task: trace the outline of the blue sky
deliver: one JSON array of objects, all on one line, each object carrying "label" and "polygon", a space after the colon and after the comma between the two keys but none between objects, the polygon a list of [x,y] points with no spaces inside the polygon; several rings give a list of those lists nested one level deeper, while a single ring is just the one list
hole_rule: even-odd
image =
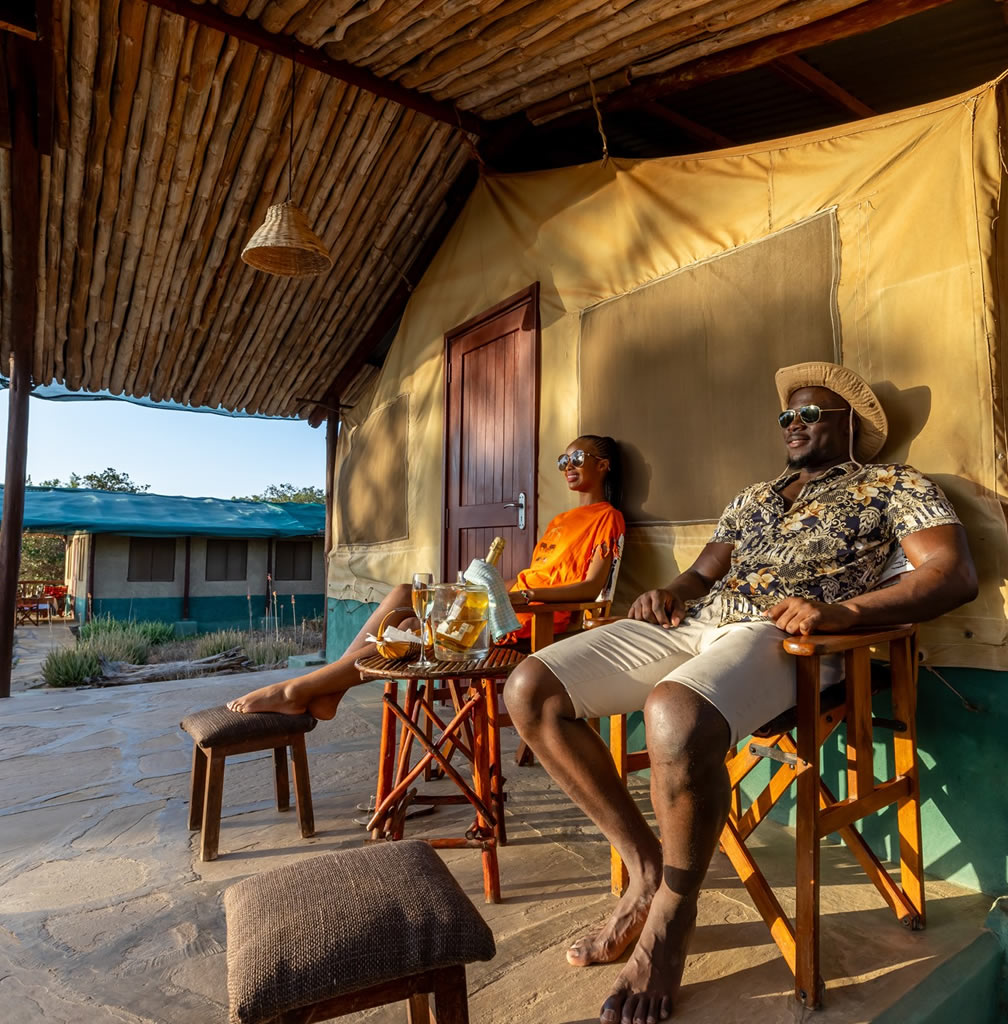
[{"label": "blue sky", "polygon": [[[157,493],[228,498],[258,493],[271,484],[324,487],[325,461],[325,426],[313,430],[305,421],[258,420],[146,408],[122,401],[60,402],[31,398],[29,416],[28,471],[34,483],[54,477],[67,482],[71,473],[99,472],[110,466]],[[0,436],[6,452],[8,391],[0,391]]]}]

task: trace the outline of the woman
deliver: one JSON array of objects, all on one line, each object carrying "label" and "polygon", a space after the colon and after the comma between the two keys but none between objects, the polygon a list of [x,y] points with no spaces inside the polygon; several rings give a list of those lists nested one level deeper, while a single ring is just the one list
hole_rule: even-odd
[{"label": "woman", "polygon": [[[563,603],[594,600],[606,582],[616,543],[625,530],[623,517],[616,507],[620,499],[622,474],[618,444],[610,437],[583,435],[570,444],[558,460],[558,468],[564,473],[568,488],[581,496],[579,506],[554,518],[536,546],[531,566],[517,575],[510,588],[513,605],[517,610],[531,602]],[[309,713],[319,719],[332,719],[345,690],[362,682],[354,664],[357,659],[375,653],[374,645],[366,641],[367,634],[375,634],[388,613],[401,611],[400,624],[410,615],[410,585],[402,584],[391,591],[372,614],[339,660],[295,679],[260,688],[229,702],[230,710],[241,712]],[[569,624],[570,613],[555,614],[555,629],[559,632]],[[518,615],[524,622],[516,637],[529,636],[531,615]]]}]

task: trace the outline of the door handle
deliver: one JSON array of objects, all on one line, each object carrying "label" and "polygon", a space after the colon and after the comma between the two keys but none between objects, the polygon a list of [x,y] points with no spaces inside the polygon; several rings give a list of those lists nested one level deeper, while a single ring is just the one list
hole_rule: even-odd
[{"label": "door handle", "polygon": [[517,502],[509,503],[505,504],[505,508],[518,508],[518,521],[517,525],[519,530],[524,530],[526,527],[526,496],[525,492],[519,492]]}]

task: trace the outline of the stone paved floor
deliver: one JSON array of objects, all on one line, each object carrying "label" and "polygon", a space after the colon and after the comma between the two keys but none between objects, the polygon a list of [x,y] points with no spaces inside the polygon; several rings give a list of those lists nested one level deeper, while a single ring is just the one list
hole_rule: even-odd
[{"label": "stone paved floor", "polygon": [[[257,753],[236,759],[226,770],[220,859],[201,864],[186,826],[190,743],[177,724],[184,713],[217,704],[264,682],[293,675],[286,671],[75,691],[20,689],[0,706],[0,1018],[6,1024],[109,1024],[113,1022],[183,1024],[226,1020],[225,927],[220,893],[233,881],[291,859],[357,845],[364,833],[352,820],[374,785],[380,688],[372,684],[352,691],[334,722],[320,724],[308,741],[318,834],[301,840],[293,813],[280,816],[272,806],[270,761]],[[441,852],[496,934],[497,957],[468,971],[473,1024],[578,1024],[597,1020],[598,1008],[619,968],[615,965],[578,970],[565,965],[563,950],[572,939],[604,916],[611,905],[607,882],[608,851],[591,825],[556,791],[540,768],[508,768],[508,845],[500,852],[503,903],[487,907],[481,900],[480,859],[473,850]],[[848,857],[827,847],[822,902],[827,1002],[816,1024],[868,1021],[978,934],[990,899],[940,882],[929,886],[929,928],[920,934],[903,931]],[[718,855],[709,874],[676,1021],[789,1023],[811,1017],[790,998],[791,977],[728,862]],[[763,857],[785,903],[792,899],[788,832],[771,824]],[[413,836],[465,827],[461,808],[444,807],[414,823]],[[351,1019],[383,1024],[403,1024],[402,1005],[361,1013]]]}]

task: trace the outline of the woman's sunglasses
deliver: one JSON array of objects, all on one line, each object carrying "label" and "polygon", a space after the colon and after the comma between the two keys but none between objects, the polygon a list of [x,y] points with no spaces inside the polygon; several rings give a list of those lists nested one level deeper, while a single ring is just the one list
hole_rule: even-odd
[{"label": "woman's sunglasses", "polygon": [[586,457],[590,457],[600,459],[600,457],[589,452],[585,452],[579,448],[569,454],[565,453],[558,457],[557,462],[557,467],[561,472],[566,471],[569,465],[578,468],[583,467]]},{"label": "woman's sunglasses", "polygon": [[793,423],[796,417],[800,417],[801,421],[806,424],[812,424],[819,421],[823,413],[832,412],[849,412],[844,408],[838,408],[824,409],[814,404],[802,405],[799,409],[787,409],[780,413],[778,420],[780,427],[785,429]]}]

